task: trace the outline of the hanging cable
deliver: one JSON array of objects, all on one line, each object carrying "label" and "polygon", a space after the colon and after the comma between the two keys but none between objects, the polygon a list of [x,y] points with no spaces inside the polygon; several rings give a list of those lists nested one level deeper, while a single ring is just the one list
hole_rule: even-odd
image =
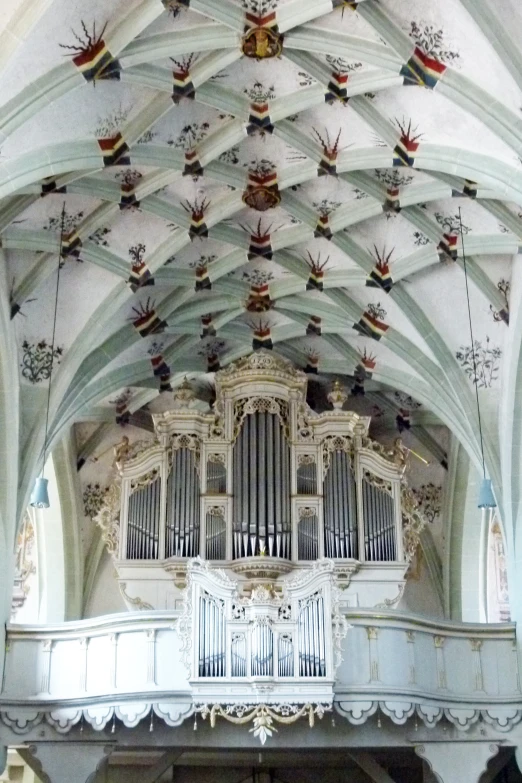
[{"label": "hanging cable", "polygon": [[483,478],[486,478],[484,451],[480,407],[478,389],[478,381],[477,368],[474,338],[472,324],[468,280],[466,259],[464,243],[464,237],[461,211],[461,207],[458,209],[461,238],[463,263],[465,280],[467,304],[472,353],[474,380],[477,407],[480,442],[481,453],[483,472]]},{"label": "hanging cable", "polygon": [[47,443],[48,428],[50,401],[52,377],[54,362],[55,342],[57,318],[57,311],[59,291],[60,274],[62,263],[63,237],[64,233],[66,209],[64,200],[61,216],[57,276],[56,281],[55,298],[53,326],[51,348],[51,363],[48,388],[44,443],[42,471],[42,477],[44,473],[46,461]]}]

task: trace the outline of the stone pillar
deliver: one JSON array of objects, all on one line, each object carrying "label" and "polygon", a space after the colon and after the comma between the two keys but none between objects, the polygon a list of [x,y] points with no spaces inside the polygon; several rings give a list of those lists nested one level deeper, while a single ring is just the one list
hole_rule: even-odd
[{"label": "stone pillar", "polygon": [[[482,774],[486,769],[489,760],[498,754],[499,746],[488,742],[476,742],[472,741],[466,742],[454,741],[456,742],[442,742],[426,743],[415,747],[415,753],[426,761],[432,774],[432,779],[439,783],[478,783]],[[431,780],[428,775],[427,780]]]},{"label": "stone pillar", "polygon": [[26,763],[32,768],[43,783],[92,783],[95,779],[97,770],[106,757],[112,752],[112,747],[102,743],[88,742],[78,743],[65,740],[59,743],[49,742],[33,744],[28,749],[18,751]]}]

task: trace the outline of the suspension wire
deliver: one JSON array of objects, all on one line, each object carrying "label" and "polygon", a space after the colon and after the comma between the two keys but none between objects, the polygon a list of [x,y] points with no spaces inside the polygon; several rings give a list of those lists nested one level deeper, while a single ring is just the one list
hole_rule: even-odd
[{"label": "suspension wire", "polygon": [[464,237],[461,210],[460,206],[458,210],[461,238],[463,263],[465,280],[468,315],[473,364],[474,380],[479,429],[483,474],[483,478],[486,478],[482,428],[478,388],[478,380],[475,347],[472,323],[470,303],[468,280],[466,259],[464,243]]},{"label": "suspension wire", "polygon": [[66,211],[64,200],[61,216],[57,274],[56,283],[55,296],[53,326],[51,349],[51,363],[48,388],[44,443],[42,471],[42,477],[44,476],[45,464],[46,464],[47,442],[51,387],[54,361],[55,343],[57,316],[57,310],[59,291],[60,274],[62,263],[63,237],[64,233]]}]

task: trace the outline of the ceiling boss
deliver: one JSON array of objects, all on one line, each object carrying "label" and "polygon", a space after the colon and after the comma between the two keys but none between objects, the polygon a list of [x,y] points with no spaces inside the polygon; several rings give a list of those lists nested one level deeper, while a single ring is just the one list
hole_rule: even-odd
[{"label": "ceiling boss", "polygon": [[277,57],[282,54],[283,37],[278,31],[276,15],[276,2],[259,2],[255,0],[244,0],[245,14],[245,33],[242,40],[242,51],[245,56],[250,58],[261,59]]}]

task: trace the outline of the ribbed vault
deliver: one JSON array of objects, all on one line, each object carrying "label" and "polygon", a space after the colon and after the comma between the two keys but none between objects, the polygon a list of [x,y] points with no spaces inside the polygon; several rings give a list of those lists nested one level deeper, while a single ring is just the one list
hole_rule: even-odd
[{"label": "ribbed vault", "polygon": [[[517,475],[521,436],[518,420],[520,345],[517,256],[522,235],[522,142],[520,48],[522,20],[510,3],[498,15],[492,0],[441,0],[437,2],[312,0],[143,0],[139,2],[55,0],[44,7],[34,0],[17,21],[18,46],[10,42],[10,58],[0,59],[3,101],[0,107],[0,236],[9,296],[2,299],[5,359],[0,368],[3,385],[14,396],[20,383],[22,404],[17,509],[23,509],[42,455],[54,294],[60,245],[62,249],[56,359],[50,398],[50,433],[56,444],[71,425],[90,421],[79,456],[81,466],[123,417],[142,427],[149,426],[147,409],[186,376],[207,383],[216,369],[259,346],[270,346],[318,376],[347,376],[346,386],[392,419],[416,408],[415,434],[437,463],[446,464],[445,450],[429,428],[443,423],[481,464],[474,386],[478,386],[485,413],[484,445],[487,469],[494,481],[509,540],[515,541],[520,489]],[[463,273],[463,244],[466,252],[479,372],[473,375]],[[16,406],[5,394],[3,414],[8,420]],[[498,419],[509,427],[509,438],[498,439]],[[65,228],[61,236],[61,213],[65,204]]]}]

